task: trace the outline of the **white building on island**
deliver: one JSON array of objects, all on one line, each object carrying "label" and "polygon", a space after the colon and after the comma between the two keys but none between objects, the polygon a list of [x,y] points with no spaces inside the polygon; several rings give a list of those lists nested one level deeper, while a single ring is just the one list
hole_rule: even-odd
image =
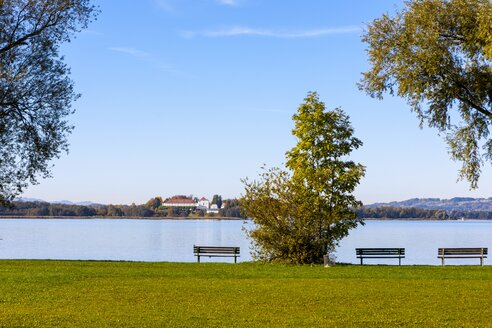
[{"label": "white building on island", "polygon": [[184,208],[189,208],[193,210],[195,209],[199,210],[203,210],[208,213],[219,214],[220,209],[217,204],[210,204],[210,202],[207,198],[203,197],[196,202],[196,201],[190,198],[185,198],[181,196],[176,196],[169,198],[165,199],[163,203],[162,202],[162,207],[169,208],[173,207]]},{"label": "white building on island", "polygon": [[210,202],[207,198],[203,197],[198,201],[197,209],[201,209],[208,210],[210,207]]},{"label": "white building on island", "polygon": [[198,204],[192,199],[184,198],[177,198],[173,197],[165,200],[162,204],[163,207],[181,207],[192,208],[196,208]]},{"label": "white building on island", "polygon": [[219,213],[219,209],[217,205],[218,204],[212,204],[208,210],[207,208],[207,213],[212,213],[217,214]]}]

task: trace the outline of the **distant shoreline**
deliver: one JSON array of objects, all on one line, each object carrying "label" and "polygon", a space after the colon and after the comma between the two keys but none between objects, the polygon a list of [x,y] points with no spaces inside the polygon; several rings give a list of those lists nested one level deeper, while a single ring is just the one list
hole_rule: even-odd
[{"label": "distant shoreline", "polygon": [[[170,220],[179,221],[202,220],[215,220],[219,221],[224,220],[230,220],[237,221],[241,220],[246,221],[252,220],[249,218],[227,217],[221,217],[217,216],[213,217],[150,217],[126,216],[122,217],[108,216],[0,216],[0,220],[5,219],[31,219],[35,220],[50,219],[103,219],[110,220],[114,219],[125,220]],[[466,219],[462,220],[450,219],[445,220],[433,218],[364,218],[363,221],[373,221],[377,220],[382,221],[491,221],[487,219]]]},{"label": "distant shoreline", "polygon": [[57,219],[105,219],[109,220],[114,219],[124,219],[153,220],[180,220],[184,221],[189,220],[250,220],[245,218],[229,217],[221,217],[217,216],[213,217],[134,217],[126,216],[122,217],[110,216],[17,216],[14,215],[10,216],[0,216],[0,220],[3,219]]}]

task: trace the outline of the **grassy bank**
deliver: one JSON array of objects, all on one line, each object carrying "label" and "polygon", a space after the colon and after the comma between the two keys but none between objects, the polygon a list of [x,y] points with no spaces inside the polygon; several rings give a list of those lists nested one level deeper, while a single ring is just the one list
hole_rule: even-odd
[{"label": "grassy bank", "polygon": [[464,266],[431,267],[425,266],[339,266],[330,268],[302,266],[279,266],[244,263],[238,265],[213,263],[139,263],[117,262],[41,261],[4,261],[0,262],[0,327],[43,327],[47,326],[82,327],[92,326],[109,327],[129,326],[134,327],[168,326],[173,327],[268,326],[341,326],[387,327],[402,326],[437,327],[447,326],[492,327],[492,267]]}]

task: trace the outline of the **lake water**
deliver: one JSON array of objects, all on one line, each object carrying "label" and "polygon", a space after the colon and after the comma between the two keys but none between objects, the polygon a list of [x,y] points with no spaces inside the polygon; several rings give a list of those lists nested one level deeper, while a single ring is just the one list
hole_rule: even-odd
[{"label": "lake water", "polygon": [[[246,237],[243,227],[252,224],[237,220],[143,220],[121,219],[0,219],[0,259],[50,259],[95,260],[163,261],[194,262],[193,245],[241,246],[241,261],[252,260],[249,251],[250,242]],[[366,221],[366,226],[361,226],[351,231],[349,236],[342,240],[336,252],[337,262],[359,263],[355,256],[355,247],[406,247],[406,258],[402,260],[402,264],[421,264],[440,265],[437,255],[437,247],[492,247],[492,221],[377,221]],[[479,264],[479,259],[447,260],[448,264]],[[368,264],[397,264],[397,260],[386,260],[376,259],[363,261]],[[233,262],[228,258],[213,258],[212,261]],[[203,257],[203,262],[211,260]]]}]

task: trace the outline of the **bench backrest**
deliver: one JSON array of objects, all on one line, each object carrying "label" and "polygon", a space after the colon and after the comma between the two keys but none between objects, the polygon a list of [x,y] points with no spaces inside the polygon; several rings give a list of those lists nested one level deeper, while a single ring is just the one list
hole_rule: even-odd
[{"label": "bench backrest", "polygon": [[488,253],[488,248],[438,248],[438,255],[442,256],[445,255],[460,255],[464,256],[469,255],[487,255]]},{"label": "bench backrest", "polygon": [[359,256],[363,255],[374,256],[382,256],[386,255],[390,256],[401,255],[401,256],[405,255],[405,248],[356,248],[356,255]]},{"label": "bench backrest", "polygon": [[240,254],[240,247],[228,246],[198,246],[194,245],[194,253],[197,254]]}]

